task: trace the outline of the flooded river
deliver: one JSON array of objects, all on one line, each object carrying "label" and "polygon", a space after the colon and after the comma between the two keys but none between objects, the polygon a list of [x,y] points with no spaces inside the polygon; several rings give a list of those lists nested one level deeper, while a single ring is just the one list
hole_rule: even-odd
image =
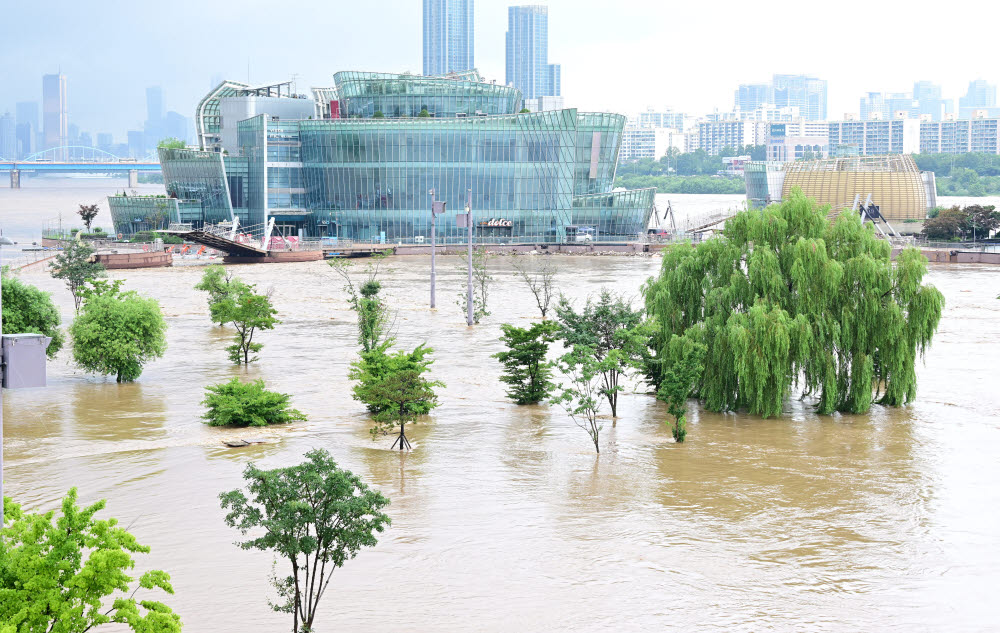
[{"label": "flooded river", "polygon": [[[869,415],[819,417],[795,400],[778,421],[692,410],[687,443],[673,444],[661,404],[641,393],[622,396],[618,427],[605,426],[599,458],[586,436],[559,409],[511,405],[498,379],[499,323],[528,324],[536,312],[528,290],[513,277],[509,259],[495,259],[492,315],[471,329],[454,301],[465,280],[456,257],[439,261],[438,311],[427,309],[428,258],[396,258],[383,275],[388,301],[397,310],[398,344],[408,348],[425,341],[435,349],[433,375],[446,383],[434,414],[407,431],[415,448],[408,455],[388,450],[393,438],[372,442],[363,407],[351,399],[347,368],[355,356],[355,325],[339,281],[323,262],[232,268],[246,280],[271,289],[283,323],[263,336],[263,360],[244,371],[226,360],[229,331],[209,323],[204,296],[192,289],[202,271],[197,265],[113,273],[131,288],[160,300],[169,324],[167,355],[147,367],[138,383],[121,385],[77,371],[65,350],[50,364],[48,388],[3,392],[7,492],[31,508],[52,509],[70,486],[78,486],[83,501],[108,498],[108,509],[154,550],[142,563],[169,571],[178,594],[167,599],[190,631],[285,631],[287,618],[268,609],[270,556],[234,547],[235,533],[224,525],[217,494],[241,485],[241,470],[250,459],[268,467],[296,463],[307,449],[320,446],[391,498],[392,525],[378,545],[337,571],[319,618],[320,631],[436,631],[827,630],[987,630],[996,626],[995,589],[1000,581],[1000,303],[1000,267],[934,265],[928,278],[947,296],[947,313],[919,374],[918,402],[899,410],[874,407]],[[201,424],[203,386],[246,374],[288,394],[310,421],[261,433],[209,428]],[[632,295],[659,266],[657,258],[562,257],[559,288],[578,301],[607,285]],[[73,308],[67,290],[42,272],[26,272],[23,279],[53,293],[68,324]],[[242,449],[223,448],[222,439],[257,434],[274,442]],[[29,223],[9,206],[0,191],[5,224]]]}]

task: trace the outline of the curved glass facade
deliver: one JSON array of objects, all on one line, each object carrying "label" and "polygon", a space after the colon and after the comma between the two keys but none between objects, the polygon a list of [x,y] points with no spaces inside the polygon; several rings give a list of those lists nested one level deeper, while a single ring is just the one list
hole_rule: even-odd
[{"label": "curved glass facade", "polygon": [[336,73],[334,77],[342,116],[352,118],[372,118],[377,111],[387,118],[416,117],[426,108],[431,116],[438,117],[514,114],[521,110],[521,94],[516,88],[483,82],[476,71],[447,76],[423,77],[410,75],[348,71]]},{"label": "curved glass facade", "polygon": [[168,228],[170,223],[179,222],[178,200],[162,196],[133,196],[116,195],[107,197],[116,235],[121,234],[123,239],[127,239],[137,232],[164,229]]},{"label": "curved glass facade", "polygon": [[[456,228],[456,214],[463,211],[469,193],[478,238],[503,242],[572,242],[581,228],[603,240],[633,240],[644,233],[653,207],[653,190],[611,192],[626,117],[604,113],[579,113],[574,109],[519,114],[520,94],[516,89],[482,82],[475,71],[441,77],[348,72],[335,75],[339,108],[331,108],[331,118],[290,120],[262,114],[237,122],[238,150],[231,155],[189,150],[160,150],[168,195],[201,201],[202,222],[216,222],[237,216],[243,226],[262,225],[272,217],[279,233],[366,241],[419,243],[429,240],[432,196],[447,203],[447,212],[437,219],[437,233],[442,242],[465,240],[465,229]],[[425,107],[436,116],[418,117],[408,114]],[[470,111],[489,115],[462,116]]]}]

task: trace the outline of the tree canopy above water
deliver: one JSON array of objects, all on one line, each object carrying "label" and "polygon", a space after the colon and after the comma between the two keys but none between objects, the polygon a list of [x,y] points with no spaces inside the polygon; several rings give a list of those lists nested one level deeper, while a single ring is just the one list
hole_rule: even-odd
[{"label": "tree canopy above water", "polygon": [[647,310],[657,320],[652,373],[663,376],[671,369],[670,339],[682,336],[707,346],[703,371],[692,393],[714,411],[741,409],[766,417],[779,415],[794,383],[807,395],[817,397],[817,412],[866,412],[874,400],[893,407],[913,401],[916,390],[915,357],[929,346],[944,307],[944,296],[932,286],[922,284],[927,261],[915,248],[905,248],[893,263],[890,244],[875,237],[871,226],[864,226],[858,216],[845,213],[832,223],[826,219],[826,211],[796,189],[786,201],[763,209],[744,211],[728,221],[722,236],[696,245],[678,245],[664,252],[661,273],[644,287]]}]

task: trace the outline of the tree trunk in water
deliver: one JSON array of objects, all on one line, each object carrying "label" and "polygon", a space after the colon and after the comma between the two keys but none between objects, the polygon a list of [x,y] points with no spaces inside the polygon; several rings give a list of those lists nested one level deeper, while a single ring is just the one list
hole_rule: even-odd
[{"label": "tree trunk in water", "polygon": [[405,440],[405,422],[401,422],[400,437],[400,445],[399,450],[403,452]]}]

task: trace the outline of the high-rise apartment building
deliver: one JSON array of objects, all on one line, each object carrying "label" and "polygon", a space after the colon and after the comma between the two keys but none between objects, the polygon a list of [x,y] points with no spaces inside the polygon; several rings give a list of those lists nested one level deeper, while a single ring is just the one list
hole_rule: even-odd
[{"label": "high-rise apartment building", "polygon": [[37,137],[39,133],[39,110],[37,102],[17,102],[15,108],[15,113],[17,152],[17,158],[23,158],[37,151]]},{"label": "high-rise apartment building", "polygon": [[920,153],[947,153],[951,154],[973,152],[995,154],[1000,154],[1000,119],[993,117],[984,117],[969,119],[952,119],[941,121],[921,121],[920,126]]},{"label": "high-rise apartment building", "polygon": [[39,149],[46,149],[68,145],[68,117],[67,113],[66,76],[60,73],[44,75],[42,79],[43,110],[43,120],[44,148]]},{"label": "high-rise apartment building", "polygon": [[559,64],[548,64],[548,7],[539,5],[513,6],[508,8],[508,29],[506,35],[506,83],[520,90],[526,100],[546,96],[561,96],[561,70]]},{"label": "high-rise apartment building", "polygon": [[423,74],[430,76],[474,69],[474,0],[423,0]]},{"label": "high-rise apartment building", "polygon": [[837,121],[829,123],[829,146],[831,152],[845,148],[856,148],[858,156],[867,156],[894,154],[912,154],[920,151],[920,121],[904,116],[886,120]]},{"label": "high-rise apartment building", "polygon": [[768,104],[773,104],[772,85],[761,82],[760,84],[740,84],[735,92],[734,105],[742,113],[753,112]]},{"label": "high-rise apartment building", "polygon": [[774,105],[778,107],[797,106],[803,118],[810,120],[825,120],[827,116],[827,81],[804,75],[790,75],[774,74],[772,82],[772,86]]},{"label": "high-rise apartment building", "polygon": [[970,82],[968,90],[965,96],[961,97],[959,101],[959,119],[973,118],[976,110],[996,108],[996,84],[991,84],[981,79]]},{"label": "high-rise apartment building", "polygon": [[0,118],[0,159],[9,160],[14,160],[17,156],[16,126],[14,116],[9,112],[5,112]]}]

